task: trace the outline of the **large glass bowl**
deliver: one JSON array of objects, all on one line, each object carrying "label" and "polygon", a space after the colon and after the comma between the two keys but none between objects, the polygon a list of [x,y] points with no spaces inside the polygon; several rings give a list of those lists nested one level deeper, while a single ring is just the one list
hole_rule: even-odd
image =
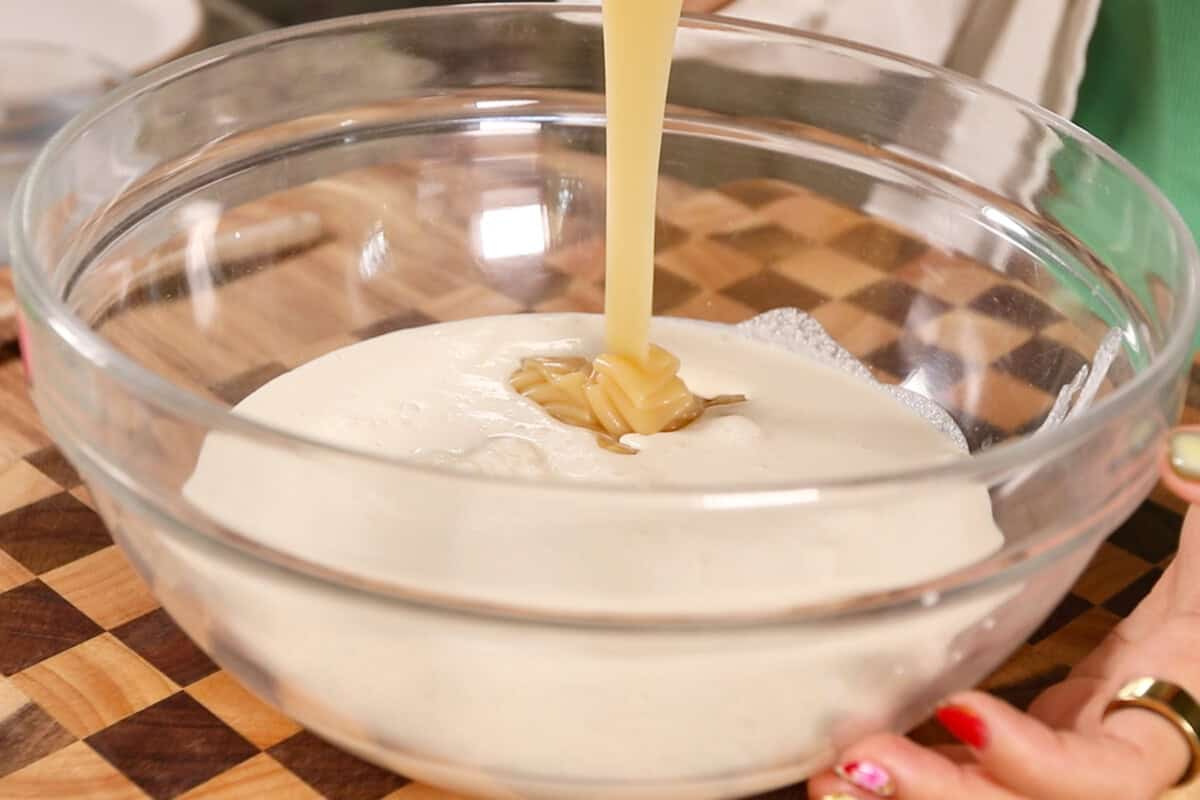
[{"label": "large glass bowl", "polygon": [[[267,380],[333,349],[394,330],[446,320],[533,310],[598,311],[601,303],[604,166],[602,39],[595,8],[521,4],[388,13],[275,32],[199,54],[132,82],[61,132],[36,163],[20,191],[12,227],[16,273],[34,396],[49,430],[89,485],[115,537],[186,632],[250,688],[317,732],[379,764],[470,793],[500,797],[728,797],[783,786],[827,764],[838,746],[868,731],[912,727],[940,696],[979,681],[1023,640],[1063,595],[1099,544],[1151,490],[1163,433],[1179,411],[1197,309],[1196,250],[1179,218],[1151,185],[1103,145],[1048,113],[951,73],[842,42],[712,19],[687,19],[680,34],[662,163],[656,309],[662,314],[732,323],[777,306],[806,309],[877,375],[940,401],[961,423],[973,458],[851,479],[652,491],[493,479],[448,472],[297,435],[231,413],[231,406]],[[856,565],[809,557],[822,525],[873,508],[903,516],[914,491],[986,490],[1006,544],[993,557],[886,592],[797,600],[812,575],[854,574]],[[301,507],[322,536],[293,543],[185,492],[206,436],[236,439],[276,466],[320,476],[326,492],[281,492],[272,470],[229,486],[222,502],[264,520],[280,502]],[[845,524],[882,558],[904,558],[905,544]],[[366,530],[340,524],[365,503],[377,522]],[[708,565],[699,583],[674,568],[684,559]],[[1098,377],[1081,390],[1081,368],[1091,363]]]}]

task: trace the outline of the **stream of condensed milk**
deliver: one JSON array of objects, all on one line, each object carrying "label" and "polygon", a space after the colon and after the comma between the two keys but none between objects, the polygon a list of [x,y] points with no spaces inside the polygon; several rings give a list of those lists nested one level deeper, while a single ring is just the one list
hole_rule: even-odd
[{"label": "stream of condensed milk", "polygon": [[697,420],[708,408],[744,402],[740,394],[703,398],[691,393],[678,374],[681,363],[673,354],[651,343],[649,335],[653,306],[655,231],[658,178],[668,87],[675,42],[683,0],[603,0],[607,114],[607,197],[605,330],[606,352],[592,361],[585,358],[527,358],[510,380],[513,387],[561,422],[594,430],[601,446],[618,453],[633,454],[637,451],[619,441],[628,433],[648,435],[679,430]]},{"label": "stream of condensed milk", "polygon": [[682,8],[682,0],[603,0],[607,120],[607,194],[605,336],[608,353],[645,365],[650,357],[649,331],[652,308],[657,187],[667,92],[676,35]]}]

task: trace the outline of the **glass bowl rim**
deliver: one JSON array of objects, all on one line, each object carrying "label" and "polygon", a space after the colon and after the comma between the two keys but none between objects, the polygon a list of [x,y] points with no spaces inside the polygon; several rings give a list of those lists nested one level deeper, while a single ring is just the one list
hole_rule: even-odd
[{"label": "glass bowl rim", "polygon": [[[55,295],[33,252],[33,186],[52,167],[56,154],[70,147],[97,120],[156,88],[226,60],[293,41],[365,30],[377,24],[421,18],[511,14],[588,15],[599,21],[599,6],[576,3],[506,2],[403,9],[337,18],[265,32],[210,48],[156,68],[114,90],[55,134],[35,159],[18,187],[9,221],[13,268],[18,289],[18,316],[24,310],[42,319],[49,330],[75,353],[140,400],[210,431],[254,439],[263,445],[344,458],[439,479],[517,491],[569,493],[631,501],[696,502],[719,509],[782,507],[821,502],[825,496],[943,481],[990,483],[1069,449],[1133,407],[1190,354],[1192,332],[1200,321],[1200,294],[1197,290],[1200,251],[1180,214],[1153,183],[1123,157],[1077,125],[1008,92],[939,66],[874,47],[787,27],[711,15],[685,15],[684,26],[741,33],[860,58],[864,56],[1003,101],[1066,139],[1074,140],[1109,163],[1138,188],[1165,219],[1178,244],[1185,285],[1177,322],[1149,366],[1090,410],[1033,439],[1026,434],[965,459],[953,456],[916,467],[822,481],[740,484],[718,487],[633,487],[581,482],[543,482],[463,473],[299,435],[248,418],[173,383],[109,345]],[[1016,579],[1034,564],[1057,559],[1082,544],[1081,531],[1068,531],[1040,552],[1013,557],[1007,547],[986,558],[919,585],[861,595],[848,602],[824,603],[748,618],[730,618],[739,628],[756,621],[770,625],[799,618],[821,618],[921,603],[928,595],[949,596]],[[333,570],[234,534],[196,534],[303,577],[442,610],[456,609],[511,618],[555,619],[555,613],[504,608],[443,597],[426,597],[399,587],[374,585],[358,576]],[[563,612],[563,620],[576,625],[581,617]],[[695,617],[707,626],[712,617]]]}]

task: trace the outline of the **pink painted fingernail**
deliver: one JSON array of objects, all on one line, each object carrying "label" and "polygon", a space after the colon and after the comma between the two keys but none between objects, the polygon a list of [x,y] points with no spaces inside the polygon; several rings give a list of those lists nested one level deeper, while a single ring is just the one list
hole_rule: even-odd
[{"label": "pink painted fingernail", "polygon": [[835,773],[841,778],[856,787],[872,793],[879,797],[891,797],[895,795],[896,790],[890,774],[886,769],[872,762],[859,760],[845,763],[835,768]]}]

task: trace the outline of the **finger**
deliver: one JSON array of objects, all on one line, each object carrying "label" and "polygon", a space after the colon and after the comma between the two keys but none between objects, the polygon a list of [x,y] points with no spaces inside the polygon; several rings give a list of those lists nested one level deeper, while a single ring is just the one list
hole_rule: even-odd
[{"label": "finger", "polygon": [[1157,631],[1165,619],[1178,612],[1200,612],[1200,551],[1200,513],[1193,505],[1186,515],[1182,528],[1178,552],[1165,573],[1136,607],[1114,630],[1118,638],[1130,643],[1136,643]]},{"label": "finger", "polygon": [[994,781],[1021,796],[1055,800],[1086,797],[1096,800],[1133,800],[1155,798],[1177,781],[1187,764],[1188,752],[1183,738],[1164,721],[1146,712],[1117,714],[1085,733],[1069,730],[1056,730],[989,695],[975,692],[957,696],[939,710],[936,718],[954,735],[970,747],[983,770]]},{"label": "finger", "polygon": [[1191,613],[1200,612],[1200,508],[1193,506],[1186,515],[1181,532],[1179,549],[1164,579],[1165,586],[1169,589],[1171,609],[1176,612]]},{"label": "finger", "polygon": [[1152,797],[1157,797],[1178,783],[1190,764],[1191,752],[1189,745],[1183,734],[1164,718],[1155,713],[1140,709],[1124,709],[1108,715],[1102,720],[1101,729],[1108,739],[1121,742],[1137,752],[1139,761],[1147,768],[1148,779],[1153,786],[1159,787]]},{"label": "finger", "polygon": [[882,734],[867,738],[852,747],[844,754],[842,763],[837,769],[812,778],[809,783],[809,796],[815,800],[839,795],[867,800],[884,796],[904,800],[1024,800],[1017,795],[990,782],[975,765],[959,765],[934,750],[924,748],[903,737]]},{"label": "finger", "polygon": [[1155,632],[1171,611],[1174,604],[1172,587],[1175,582],[1173,571],[1169,570],[1134,609],[1132,613],[1121,621],[1113,631],[1115,642],[1105,642],[1114,647],[1135,643]]},{"label": "finger", "polygon": [[1074,729],[1080,721],[1080,714],[1088,707],[1090,702],[1109,682],[1106,678],[1073,672],[1070,680],[1052,685],[1038,696],[1031,705],[1028,714],[1053,729]]},{"label": "finger", "polygon": [[[1200,613],[1200,479],[1186,479],[1177,474],[1171,466],[1169,456],[1163,455],[1162,479],[1173,492],[1193,503],[1183,522],[1178,551],[1165,575],[1128,618],[1118,627],[1126,637],[1134,641],[1154,629],[1164,615],[1171,612]],[[1200,438],[1200,429],[1189,429],[1191,438]]]}]

